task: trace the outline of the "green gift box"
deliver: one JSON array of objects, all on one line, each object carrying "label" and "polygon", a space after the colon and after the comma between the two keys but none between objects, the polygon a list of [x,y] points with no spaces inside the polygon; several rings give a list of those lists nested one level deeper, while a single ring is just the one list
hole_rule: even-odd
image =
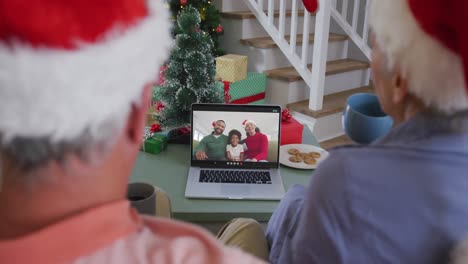
[{"label": "green gift box", "polygon": [[142,143],[141,150],[145,152],[155,154],[159,154],[159,153],[167,148],[168,143],[167,141],[168,139],[166,135],[158,134],[154,134],[153,136],[147,139]]},{"label": "green gift box", "polygon": [[265,104],[266,75],[261,73],[249,72],[246,79],[235,82],[229,82],[219,83],[220,86],[224,86],[225,96],[226,103],[239,104]]}]

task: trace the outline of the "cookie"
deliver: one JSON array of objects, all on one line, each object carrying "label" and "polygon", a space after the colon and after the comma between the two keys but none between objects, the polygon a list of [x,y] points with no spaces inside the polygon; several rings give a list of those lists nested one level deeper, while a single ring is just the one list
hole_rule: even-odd
[{"label": "cookie", "polygon": [[315,165],[317,162],[315,158],[310,157],[306,157],[304,160],[305,163],[309,165]]},{"label": "cookie", "polygon": [[288,154],[293,155],[295,155],[299,153],[300,151],[298,149],[292,148],[288,150]]},{"label": "cookie", "polygon": [[306,154],[308,155],[306,156],[311,157],[317,159],[319,159],[321,156],[321,154],[317,152],[310,152]]},{"label": "cookie", "polygon": [[299,163],[303,161],[303,159],[295,155],[289,157],[289,161],[296,163]]},{"label": "cookie", "polygon": [[297,154],[295,155],[303,159],[307,156],[307,153],[300,152]]}]

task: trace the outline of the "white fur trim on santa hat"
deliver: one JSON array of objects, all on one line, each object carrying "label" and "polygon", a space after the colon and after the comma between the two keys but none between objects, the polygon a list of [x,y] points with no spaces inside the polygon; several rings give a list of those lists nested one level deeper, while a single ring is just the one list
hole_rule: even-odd
[{"label": "white fur trim on santa hat", "polygon": [[393,69],[397,64],[409,82],[409,90],[429,107],[448,114],[468,109],[468,97],[466,93],[461,58],[424,32],[415,19],[408,6],[408,0],[372,0],[369,21],[376,36],[376,40],[380,48],[386,55],[389,69]]},{"label": "white fur trim on santa hat", "polygon": [[256,126],[256,123],[252,120],[245,120],[242,124],[243,128],[244,127],[249,123],[254,124],[252,125]]},{"label": "white fur trim on santa hat", "polygon": [[0,132],[3,136],[3,145],[7,143],[16,136],[29,137],[48,137],[54,142],[74,140],[87,130],[95,140],[109,134],[102,131],[103,124],[111,122],[123,125],[132,103],[138,104],[145,84],[155,79],[160,66],[168,56],[172,42],[170,31],[171,24],[168,8],[163,5],[163,0],[149,0],[149,15],[135,25],[128,28],[120,35],[118,27],[97,44],[82,44],[79,49],[74,51],[43,48],[35,48],[19,42],[12,47],[0,43]]}]

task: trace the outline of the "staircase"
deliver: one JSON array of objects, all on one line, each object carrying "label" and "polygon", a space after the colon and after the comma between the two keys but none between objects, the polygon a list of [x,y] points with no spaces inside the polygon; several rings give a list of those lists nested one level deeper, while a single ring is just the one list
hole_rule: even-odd
[{"label": "staircase", "polygon": [[[320,0],[321,7],[318,14],[310,14],[304,10],[301,0],[246,0],[242,1],[218,0],[213,2],[222,12],[222,23],[226,32],[221,41],[222,47],[229,53],[241,54],[249,57],[248,71],[263,72],[267,75],[266,102],[289,108],[297,120],[309,126],[319,141],[324,143],[327,147],[332,146],[334,141],[340,143],[347,142],[341,126],[341,114],[345,105],[346,98],[355,93],[374,91],[369,85],[370,74],[369,65],[370,49],[367,43],[368,39],[366,23],[367,17],[367,2],[358,0]],[[361,23],[363,29],[360,35],[355,30]]]}]

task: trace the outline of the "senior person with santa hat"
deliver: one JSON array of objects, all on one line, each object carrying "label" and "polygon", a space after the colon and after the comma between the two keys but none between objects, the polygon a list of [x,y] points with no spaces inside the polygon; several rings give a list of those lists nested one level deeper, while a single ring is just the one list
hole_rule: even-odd
[{"label": "senior person with santa hat", "polygon": [[[224,246],[207,232],[192,225],[154,217],[142,217],[131,207],[126,199],[127,184],[142,140],[147,103],[151,96],[151,88],[145,85],[157,75],[159,66],[168,56],[171,44],[169,11],[162,0],[34,0],[0,0],[0,251],[0,263],[100,263],[264,263],[256,258],[235,248]],[[260,225],[253,220],[235,219],[219,235],[223,242],[248,250],[260,257],[267,258],[266,242]],[[158,190],[156,201],[158,206],[168,198]]]},{"label": "senior person with santa hat", "polygon": [[244,126],[246,133],[246,138],[244,142],[247,147],[246,156],[245,161],[250,162],[266,162],[268,153],[268,139],[266,135],[260,132],[260,130],[256,124],[253,120],[246,120],[241,124]]},{"label": "senior person with santa hat", "polygon": [[316,170],[308,187],[296,186],[289,190],[269,222],[266,234],[271,247],[270,262],[275,263],[448,263],[452,251],[468,234],[468,91],[466,83],[468,70],[468,2],[463,0],[371,0],[370,21],[373,36],[372,71],[376,92],[384,111],[392,117],[397,124],[387,136],[367,146],[347,146],[331,150],[330,155]]}]

